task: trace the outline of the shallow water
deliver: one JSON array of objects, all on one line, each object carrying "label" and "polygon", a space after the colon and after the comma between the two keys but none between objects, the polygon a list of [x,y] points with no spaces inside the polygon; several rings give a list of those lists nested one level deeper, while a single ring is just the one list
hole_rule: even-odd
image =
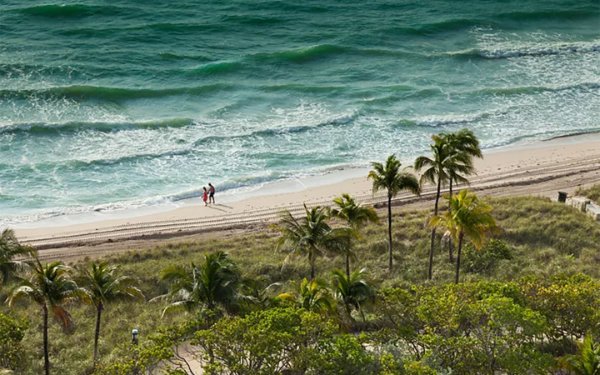
[{"label": "shallow water", "polygon": [[66,213],[154,204],[195,196],[209,180],[222,191],[320,171],[339,165],[364,165],[394,152],[409,164],[415,155],[426,152],[430,134],[467,127],[473,129],[487,148],[533,139],[600,129],[600,4],[596,1],[396,1],[231,1],[218,5],[200,1],[154,2],[127,0],[111,6],[92,0],[66,4],[12,1],[0,3],[0,225]]}]

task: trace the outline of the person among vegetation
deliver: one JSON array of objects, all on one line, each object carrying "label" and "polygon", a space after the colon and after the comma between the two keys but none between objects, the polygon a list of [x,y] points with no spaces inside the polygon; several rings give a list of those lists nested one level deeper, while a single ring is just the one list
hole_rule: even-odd
[{"label": "person among vegetation", "polygon": [[387,159],[385,165],[381,163],[375,162],[371,163],[373,169],[368,173],[368,178],[373,180],[373,194],[379,190],[387,190],[388,222],[388,230],[389,272],[392,273],[393,261],[392,226],[392,220],[391,201],[401,190],[408,190],[414,194],[419,195],[421,191],[420,185],[416,177],[409,172],[400,170],[401,162],[392,154]]},{"label": "person among vegetation", "polygon": [[207,187],[203,187],[203,192],[202,199],[206,207],[208,204],[208,192],[206,188]]},{"label": "person among vegetation", "polygon": [[214,197],[215,193],[215,189],[213,185],[210,182],[208,183],[209,187],[209,191],[208,189],[209,195],[209,203],[215,204],[215,199]]}]

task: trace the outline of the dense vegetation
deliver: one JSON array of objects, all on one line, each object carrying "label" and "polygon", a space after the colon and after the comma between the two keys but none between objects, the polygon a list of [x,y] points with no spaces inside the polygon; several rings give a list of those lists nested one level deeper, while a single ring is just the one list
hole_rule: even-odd
[{"label": "dense vegetation", "polygon": [[[5,256],[0,259],[1,280],[0,299],[11,302],[0,307],[0,366],[25,374],[41,374],[45,368],[44,331],[48,330],[48,362],[51,373],[72,374],[194,373],[192,359],[199,360],[207,373],[222,374],[515,374],[528,373],[597,374],[600,369],[600,225],[578,211],[543,198],[480,198],[462,191],[440,205],[437,218],[432,219],[431,210],[393,210],[383,224],[376,221],[372,211],[344,195],[332,203],[333,211],[322,207],[307,207],[304,218],[284,214],[279,225],[252,232],[209,235],[194,241],[167,244],[153,249],[132,249],[129,253],[103,259],[107,263],[86,261],[73,265],[32,263],[27,270],[12,254],[27,254],[32,250],[20,246],[10,232],[4,232],[0,247]],[[431,228],[444,228],[454,241],[443,249],[437,234],[431,258]],[[131,329],[139,329],[139,343],[132,343]],[[457,183],[459,174],[447,173],[446,178]],[[47,314],[57,317],[59,324],[43,319]]]}]

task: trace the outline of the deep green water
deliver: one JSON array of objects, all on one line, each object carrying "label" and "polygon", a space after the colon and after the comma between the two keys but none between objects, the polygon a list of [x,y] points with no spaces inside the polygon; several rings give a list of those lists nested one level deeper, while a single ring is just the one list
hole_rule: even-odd
[{"label": "deep green water", "polygon": [[348,165],[364,165],[394,152],[407,162],[427,149],[430,134],[469,126],[489,148],[519,141],[600,129],[600,1],[220,1],[118,1],[43,2],[10,0],[0,2],[0,224],[87,210],[153,204],[197,195],[200,186],[212,180],[221,191]]}]

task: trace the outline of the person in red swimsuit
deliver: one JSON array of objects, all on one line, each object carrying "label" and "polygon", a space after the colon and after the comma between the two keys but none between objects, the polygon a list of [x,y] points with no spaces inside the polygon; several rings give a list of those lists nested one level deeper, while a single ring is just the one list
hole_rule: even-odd
[{"label": "person in red swimsuit", "polygon": [[204,201],[205,205],[206,207],[208,203],[207,204],[208,196],[208,192],[206,188],[207,187],[203,187],[203,191],[202,200]]}]

